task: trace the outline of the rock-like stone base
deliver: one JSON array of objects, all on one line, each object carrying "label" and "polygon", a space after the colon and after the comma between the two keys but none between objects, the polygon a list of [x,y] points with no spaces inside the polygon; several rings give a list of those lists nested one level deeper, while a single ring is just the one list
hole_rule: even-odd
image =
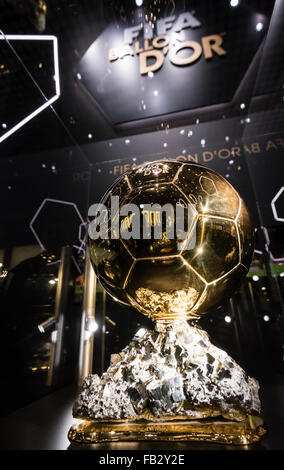
[{"label": "rock-like stone base", "polygon": [[119,354],[112,355],[110,368],[102,376],[90,375],[84,381],[82,391],[74,404],[73,413],[75,417],[88,419],[105,420],[127,419],[134,421],[143,419],[149,421],[163,421],[180,417],[189,420],[220,417],[234,421],[245,421],[248,415],[259,415],[260,405],[258,394],[259,385],[255,379],[248,377],[241,367],[224,351],[212,345],[206,332],[199,328],[190,326],[186,321],[176,321],[169,324],[157,323],[154,331],[142,329],[138,331],[128,346]]}]

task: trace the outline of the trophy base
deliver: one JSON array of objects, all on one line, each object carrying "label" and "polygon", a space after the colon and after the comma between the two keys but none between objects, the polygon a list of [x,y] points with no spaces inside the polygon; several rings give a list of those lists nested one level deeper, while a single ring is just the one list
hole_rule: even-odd
[{"label": "trophy base", "polygon": [[239,422],[222,419],[208,418],[199,420],[179,419],[173,419],[162,421],[150,421],[142,420],[138,421],[122,420],[81,420],[70,428],[68,435],[69,440],[72,442],[88,444],[93,443],[111,442],[120,441],[196,441],[211,442],[223,444],[243,445],[247,445],[257,443],[266,432],[263,421],[260,417],[248,416],[246,420]]}]

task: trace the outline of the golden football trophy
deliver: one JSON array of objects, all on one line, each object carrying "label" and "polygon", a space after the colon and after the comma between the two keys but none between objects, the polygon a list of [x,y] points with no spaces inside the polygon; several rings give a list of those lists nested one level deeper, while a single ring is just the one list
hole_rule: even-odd
[{"label": "golden football trophy", "polygon": [[[104,213],[104,238],[90,239],[89,247],[91,259],[96,273],[105,290],[119,302],[133,306],[156,322],[154,331],[140,329],[121,353],[112,355],[110,367],[102,376],[90,375],[84,380],[82,390],[74,405],[73,415],[80,420],[70,428],[68,437],[72,442],[90,443],[108,441],[142,440],[207,441],[230,444],[250,444],[258,441],[265,432],[260,416],[259,385],[255,379],[248,377],[241,367],[225,352],[212,344],[207,335],[196,323],[200,316],[232,295],[248,271],[253,253],[254,233],[247,208],[235,189],[221,176],[212,170],[196,164],[173,161],[158,161],[144,164],[125,174],[114,183],[101,202]],[[113,195],[119,197],[119,206],[111,207]]]}]

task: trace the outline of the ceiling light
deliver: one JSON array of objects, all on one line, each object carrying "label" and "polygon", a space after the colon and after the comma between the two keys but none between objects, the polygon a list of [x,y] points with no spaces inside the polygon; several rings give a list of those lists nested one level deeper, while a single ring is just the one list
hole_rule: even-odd
[{"label": "ceiling light", "polygon": [[256,25],[256,29],[257,31],[261,31],[262,30],[264,25],[263,24],[262,22],[258,22]]}]

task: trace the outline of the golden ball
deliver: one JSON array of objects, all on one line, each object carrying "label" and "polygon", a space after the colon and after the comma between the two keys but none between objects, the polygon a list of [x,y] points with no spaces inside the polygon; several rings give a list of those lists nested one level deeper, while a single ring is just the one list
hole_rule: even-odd
[{"label": "golden ball", "polygon": [[[182,318],[189,319],[196,318],[232,295],[248,271],[252,259],[254,243],[254,233],[249,213],[244,202],[228,181],[211,169],[197,164],[163,160],[144,164],[120,177],[107,192],[101,202],[100,208],[104,227],[99,227],[103,236],[95,237],[89,228],[89,245],[91,259],[96,273],[101,283],[108,293],[118,301],[135,307],[153,320],[166,322]],[[116,195],[117,206],[112,205]]]}]

